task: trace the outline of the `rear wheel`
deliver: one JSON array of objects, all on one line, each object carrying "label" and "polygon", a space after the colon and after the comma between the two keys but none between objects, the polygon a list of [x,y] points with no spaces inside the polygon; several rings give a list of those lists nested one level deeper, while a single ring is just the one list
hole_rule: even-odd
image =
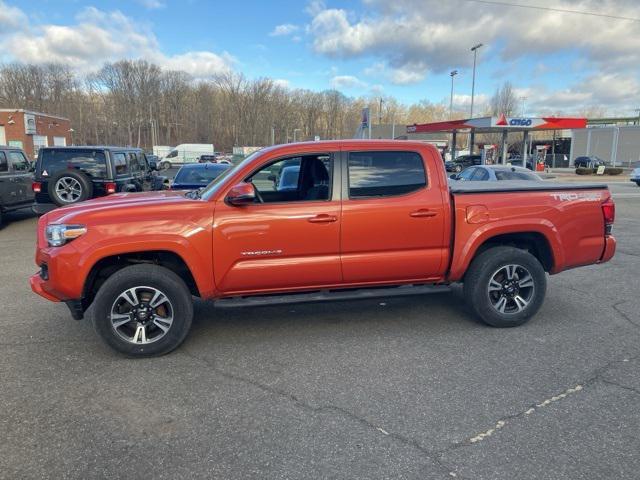
[{"label": "rear wheel", "polygon": [[121,269],[108,278],[99,290],[93,303],[91,314],[92,322],[97,333],[109,346],[120,352],[131,356],[142,357],[163,355],[173,350],[183,342],[191,326],[193,315],[193,305],[190,291],[182,279],[169,269],[154,265],[135,265]]},{"label": "rear wheel", "polygon": [[546,274],[540,262],[526,250],[510,247],[494,247],[477,256],[470,265],[464,280],[464,294],[472,309],[486,324],[496,327],[512,327],[521,325],[530,319],[541,307],[546,293]]}]

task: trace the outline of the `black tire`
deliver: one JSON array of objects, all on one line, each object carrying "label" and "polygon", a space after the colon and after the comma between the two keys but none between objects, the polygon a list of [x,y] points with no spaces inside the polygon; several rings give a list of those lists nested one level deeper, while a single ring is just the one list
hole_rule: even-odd
[{"label": "black tire", "polygon": [[[89,312],[95,330],[106,344],[119,352],[132,357],[147,357],[163,355],[173,350],[183,342],[191,327],[193,316],[193,300],[190,292],[184,281],[169,269],[155,265],[133,265],[122,269],[111,275],[99,289]],[[148,343],[137,342],[138,335],[137,330],[141,325],[138,318],[129,313],[133,320],[124,324],[117,332],[111,320],[112,311],[119,302],[128,307],[127,303],[122,301],[121,295],[129,289],[136,289],[136,298],[143,299],[146,289],[156,289],[164,294],[168,300],[168,305],[163,303],[166,312],[170,310],[172,321],[164,334],[156,325],[155,321],[149,323],[142,329],[146,333],[140,337],[143,341],[152,340]],[[136,331],[134,338],[129,340],[122,337],[132,334]],[[154,332],[161,336],[153,340]],[[147,297],[147,304],[151,303]],[[144,306],[144,302],[139,304]]]},{"label": "black tire", "polygon": [[640,187],[640,181],[637,181],[635,182],[638,187]]},{"label": "black tire", "polygon": [[164,170],[168,170],[170,167],[171,169],[171,163],[167,161],[162,161],[160,164],[161,169]]},{"label": "black tire", "polygon": [[[83,173],[76,170],[65,170],[55,174],[49,179],[48,186],[48,193],[53,203],[59,206],[64,206],[74,204],[92,198],[93,192],[93,185],[90,179]],[[57,187],[59,181],[66,182],[79,186],[80,191],[76,198],[74,194],[68,193],[60,193]]]},{"label": "black tire", "polygon": [[[465,276],[463,292],[466,300],[476,315],[485,323],[491,326],[501,328],[518,326],[527,322],[541,308],[546,292],[546,275],[544,269],[538,260],[527,251],[512,247],[501,246],[489,249],[477,256],[472,262]],[[501,289],[496,291],[496,284],[501,284]],[[510,270],[513,274],[510,280],[508,276]],[[490,287],[491,279],[497,281]],[[527,272],[531,277],[531,282],[528,278]],[[515,269],[511,266],[520,266]],[[502,306],[503,312],[499,311]]]}]

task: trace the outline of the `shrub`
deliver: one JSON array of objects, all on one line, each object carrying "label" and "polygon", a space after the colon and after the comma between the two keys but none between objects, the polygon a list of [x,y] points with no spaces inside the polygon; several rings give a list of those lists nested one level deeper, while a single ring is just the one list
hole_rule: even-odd
[{"label": "shrub", "polygon": [[623,169],[622,168],[612,167],[606,167],[604,173],[606,175],[620,175],[623,173]]},{"label": "shrub", "polygon": [[578,167],[577,169],[576,167],[575,173],[578,175],[590,175],[595,173],[595,169],[591,168],[583,167]]}]

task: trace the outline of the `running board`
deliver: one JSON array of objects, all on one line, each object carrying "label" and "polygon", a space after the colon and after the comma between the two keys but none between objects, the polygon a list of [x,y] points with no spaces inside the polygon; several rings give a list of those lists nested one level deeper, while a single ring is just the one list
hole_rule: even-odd
[{"label": "running board", "polygon": [[236,297],[225,298],[215,301],[215,306],[223,308],[275,305],[285,305],[285,304],[364,299],[386,297],[391,297],[449,292],[451,289],[449,285],[406,285],[397,287],[370,288],[343,290],[326,290],[315,292],[256,296]]}]

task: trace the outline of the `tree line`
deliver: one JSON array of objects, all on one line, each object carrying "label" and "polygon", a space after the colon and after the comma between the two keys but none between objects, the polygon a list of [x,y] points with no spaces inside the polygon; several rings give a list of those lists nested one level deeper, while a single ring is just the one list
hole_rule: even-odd
[{"label": "tree line", "polygon": [[96,72],[81,75],[63,64],[34,65],[15,63],[0,66],[0,107],[28,109],[69,118],[72,123],[74,143],[80,145],[108,144],[137,146],[150,149],[152,145],[175,145],[181,143],[213,143],[217,150],[229,151],[234,146],[261,146],[317,137],[324,139],[352,138],[358,128],[363,107],[370,106],[371,122],[397,123],[400,134],[406,124],[446,120],[450,115],[445,103],[432,103],[426,100],[407,106],[390,97],[385,97],[381,103],[375,96],[348,97],[336,90],[316,91],[287,88],[269,78],[248,79],[239,73],[226,73],[207,80],[197,80],[182,71],[168,71],[144,60],[125,60],[106,64]]}]

